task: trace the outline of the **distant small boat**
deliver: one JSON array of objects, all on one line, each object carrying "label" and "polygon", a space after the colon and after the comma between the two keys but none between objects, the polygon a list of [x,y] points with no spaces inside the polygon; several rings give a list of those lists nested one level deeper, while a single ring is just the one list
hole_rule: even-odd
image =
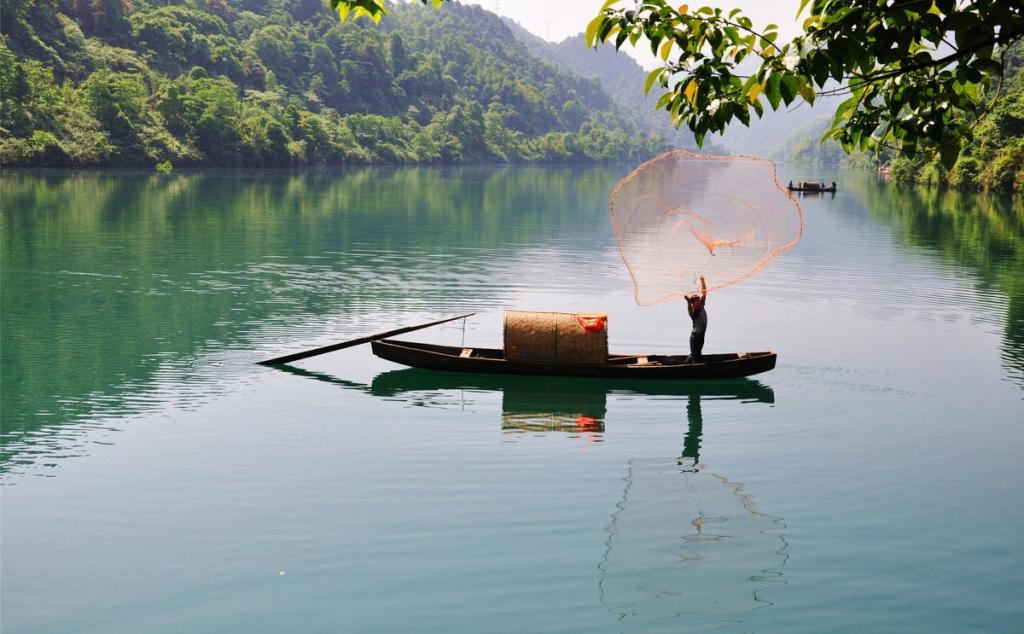
[{"label": "distant small boat", "polygon": [[792,192],[817,193],[835,193],[837,190],[836,182],[832,182],[831,186],[827,186],[822,182],[802,182],[795,186],[791,180],[786,188]]},{"label": "distant small boat", "polygon": [[503,349],[465,348],[387,339],[371,341],[372,352],[380,358],[411,367],[440,371],[471,373],[646,379],[724,379],[745,377],[771,370],[776,366],[777,355],[772,351],[703,355],[700,363],[689,363],[686,355],[608,355],[606,363],[552,363],[506,360]]}]

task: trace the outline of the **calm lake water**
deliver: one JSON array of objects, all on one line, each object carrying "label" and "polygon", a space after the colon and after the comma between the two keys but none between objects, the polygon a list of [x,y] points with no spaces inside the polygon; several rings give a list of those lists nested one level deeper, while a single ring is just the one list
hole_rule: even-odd
[{"label": "calm lake water", "polygon": [[[607,220],[607,194],[630,166],[587,168],[362,169],[342,172],[6,173],[0,176],[2,203],[2,628],[5,634],[163,632],[1021,632],[1024,626],[1024,204],[999,199],[896,188],[863,173],[838,174],[839,194],[803,197],[804,241],[755,278],[711,295],[706,352],[777,349],[778,368],[750,380],[724,383],[638,385],[569,380],[456,377],[399,369],[361,347],[301,362],[291,372],[254,365],[260,359],[461,312],[478,311],[468,322],[407,336],[417,340],[500,347],[502,309],[608,311],[613,351],[685,351],[690,323],[681,304],[637,307]],[[819,177],[782,165],[782,180]]]}]

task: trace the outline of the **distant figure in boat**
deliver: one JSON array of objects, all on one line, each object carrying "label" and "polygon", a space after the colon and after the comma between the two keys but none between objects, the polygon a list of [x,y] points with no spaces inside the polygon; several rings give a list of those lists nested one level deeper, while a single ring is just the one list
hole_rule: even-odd
[{"label": "distant figure in boat", "polygon": [[707,294],[706,282],[704,276],[701,276],[701,295],[685,295],[688,313],[693,323],[690,339],[690,355],[689,362],[694,363],[700,363],[702,359],[702,353],[707,325],[707,314],[705,309]]},{"label": "distant figure in boat", "polygon": [[836,182],[832,181],[831,186],[826,186],[825,181],[801,181],[795,187],[791,180],[786,188],[790,191],[797,192],[822,193],[835,193],[837,190]]}]

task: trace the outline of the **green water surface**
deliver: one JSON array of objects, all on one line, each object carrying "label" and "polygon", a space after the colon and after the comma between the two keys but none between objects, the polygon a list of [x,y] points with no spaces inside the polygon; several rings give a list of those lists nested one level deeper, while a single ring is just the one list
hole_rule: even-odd
[{"label": "green water surface", "polygon": [[[3,633],[220,632],[1019,632],[1024,630],[1024,467],[1024,205],[1018,200],[894,187],[861,172],[837,174],[839,194],[803,197],[804,240],[759,275],[710,296],[706,352],[776,349],[777,369],[744,381],[684,384],[455,376],[403,369],[357,348],[300,362],[290,371],[254,365],[260,359],[452,314],[477,311],[469,321],[407,336],[422,341],[500,348],[502,309],[608,311],[613,352],[685,351],[690,322],[680,304],[637,307],[607,219],[607,194],[630,165],[597,167],[425,168],[306,172],[6,172],[0,175],[0,272],[2,629]],[[780,165],[782,181],[820,177]]]}]

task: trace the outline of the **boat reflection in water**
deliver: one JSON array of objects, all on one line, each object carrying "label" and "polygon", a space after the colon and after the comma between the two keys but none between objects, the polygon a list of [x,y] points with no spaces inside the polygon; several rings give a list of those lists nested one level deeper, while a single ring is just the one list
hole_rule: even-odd
[{"label": "boat reflection in water", "polygon": [[452,374],[410,369],[382,372],[367,386],[296,368],[281,366],[284,371],[335,383],[383,398],[418,406],[464,409],[487,407],[500,392],[502,430],[510,434],[562,432],[598,442],[604,435],[608,395],[628,398],[638,395],[686,402],[686,427],[681,456],[630,459],[624,489],[608,524],[598,580],[600,602],[627,631],[704,631],[743,627],[752,611],[771,605],[765,591],[784,584],[781,572],[788,558],[784,519],[761,512],[742,485],[710,470],[701,460],[703,421],[702,402],[735,401],[737,406],[774,404],[774,390],[758,381],[746,379],[713,382],[635,381],[588,379],[553,380],[542,377]]},{"label": "boat reflection in water", "polygon": [[473,402],[482,395],[500,393],[502,406],[501,425],[504,433],[555,432],[577,433],[590,440],[599,441],[604,430],[607,411],[607,397],[613,386],[620,386],[622,382],[596,379],[569,379],[554,381],[549,378],[524,376],[448,374],[412,369],[383,372],[372,381],[371,392],[379,396],[426,399],[433,405],[450,404],[454,395],[464,404]]},{"label": "boat reflection in water", "polygon": [[[381,373],[375,377],[369,391],[377,396],[408,399],[422,404],[439,406],[472,404],[481,394],[501,392],[502,402],[502,429],[507,432],[604,432],[608,395],[667,397],[687,400],[692,440],[686,441],[699,448],[700,422],[700,399],[733,399],[753,402],[774,403],[774,393],[771,388],[755,380],[745,379],[722,381],[668,381],[574,378],[555,380],[545,377],[453,374],[407,369]],[[696,421],[696,433],[692,432]]]},{"label": "boat reflection in water", "polygon": [[[771,605],[765,591],[785,584],[781,574],[788,558],[784,519],[761,512],[741,484],[710,471],[700,460],[703,418],[701,406],[702,395],[695,393],[688,396],[687,412],[688,424],[681,457],[630,460],[622,497],[608,525],[604,557],[600,564],[599,598],[620,623],[635,631],[717,631],[743,627],[751,612]],[[730,398],[728,394],[718,393],[717,398]],[[732,398],[744,398],[738,391]]]}]

